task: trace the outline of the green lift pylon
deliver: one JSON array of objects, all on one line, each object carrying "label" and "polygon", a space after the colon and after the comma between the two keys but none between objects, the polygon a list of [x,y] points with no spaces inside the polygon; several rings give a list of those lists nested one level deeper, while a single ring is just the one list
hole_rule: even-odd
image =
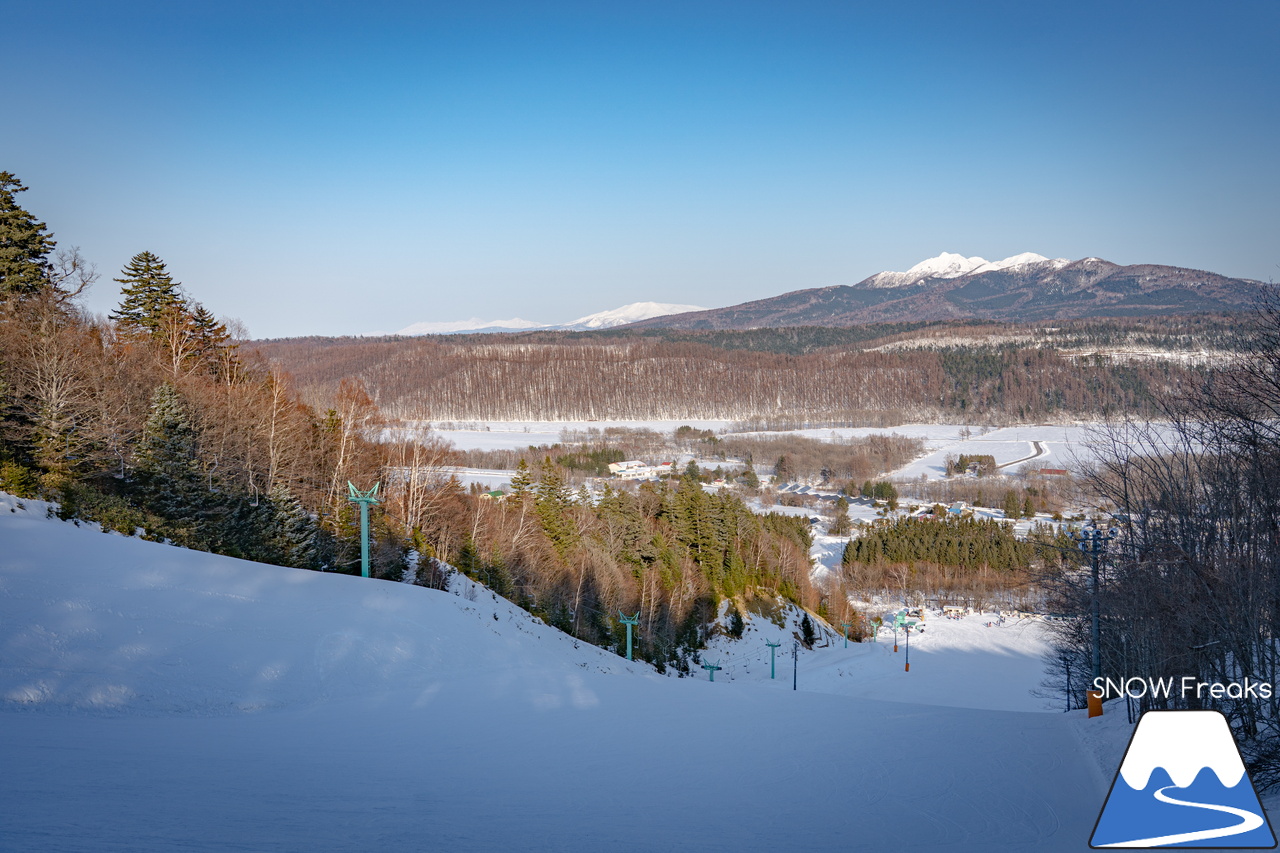
[{"label": "green lift pylon", "polygon": [[702,663],[702,668],[707,669],[709,673],[709,680],[714,683],[714,672],[721,669],[722,667],[718,665],[706,663]]},{"label": "green lift pylon", "polygon": [[852,627],[852,623],[848,622],[842,622],[841,624],[844,629],[844,648],[848,648],[848,630]]},{"label": "green lift pylon", "polygon": [[632,631],[633,626],[638,626],[639,612],[631,617],[626,616],[620,612],[619,614],[621,622],[627,626],[627,650],[626,657],[629,661],[633,660],[632,643],[633,636]]},{"label": "green lift pylon", "polygon": [[359,504],[360,508],[361,530],[361,563],[362,577],[368,578],[370,574],[369,532],[368,523],[368,506],[379,502],[377,495],[380,483],[375,483],[371,490],[362,493],[349,481],[349,493],[348,500]]},{"label": "green lift pylon", "polygon": [[779,642],[777,643],[766,641],[766,645],[770,647],[771,651],[771,679],[775,679],[775,663],[776,649],[782,644]]}]

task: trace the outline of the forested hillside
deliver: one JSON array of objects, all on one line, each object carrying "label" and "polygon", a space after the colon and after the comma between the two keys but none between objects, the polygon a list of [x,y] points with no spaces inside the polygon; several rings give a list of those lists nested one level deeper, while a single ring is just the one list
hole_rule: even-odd
[{"label": "forested hillside", "polygon": [[429,435],[382,441],[384,419],[358,381],[340,380],[313,406],[301,399],[288,375],[256,358],[178,282],[159,254],[139,251],[114,280],[121,288],[121,302],[107,319],[87,315],[78,297],[99,276],[75,251],[58,253],[49,229],[17,203],[24,186],[12,174],[0,171],[0,489],[24,498],[56,500],[63,518],[100,522],[106,529],[278,565],[351,573],[360,572],[356,511],[348,497],[348,482],[366,490],[380,482],[379,503],[372,508],[373,576],[436,586],[453,564],[578,638],[612,647],[620,637],[619,611],[639,612],[640,657],[682,669],[704,641],[723,600],[774,602],[781,597],[815,609],[820,602],[809,584],[808,525],[802,518],[753,514],[735,494],[708,495],[694,477],[593,501],[569,488],[563,467],[547,457],[514,481],[515,494],[501,502],[484,500],[442,470],[456,455]]},{"label": "forested hillside", "polygon": [[[404,339],[298,339],[254,344],[267,360],[294,375],[307,400],[326,400],[344,378],[356,376],[382,411],[395,418],[436,420],[773,419],[779,418],[876,424],[958,417],[972,420],[1017,421],[1151,412],[1153,401],[1195,383],[1203,365],[1179,355],[1173,347],[1234,346],[1236,334],[1217,326],[1190,332],[1165,325],[1164,329],[1115,327],[1050,336],[1062,349],[1045,344],[1033,331],[968,327],[977,334],[968,340],[945,328],[892,327],[879,337],[810,349],[805,341],[829,342],[832,330],[776,330],[741,333],[743,345],[737,349],[726,333],[709,333],[707,341],[644,335],[514,335]],[[1167,357],[1121,358],[1093,354],[1108,341],[1156,348]]]}]

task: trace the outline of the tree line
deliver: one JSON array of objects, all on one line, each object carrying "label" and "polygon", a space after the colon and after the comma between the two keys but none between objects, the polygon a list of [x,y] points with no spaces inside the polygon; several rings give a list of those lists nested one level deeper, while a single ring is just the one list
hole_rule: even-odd
[{"label": "tree line", "polygon": [[964,601],[978,605],[1027,604],[1036,599],[1034,567],[1042,563],[1043,543],[1057,540],[1053,531],[1040,527],[1024,540],[1015,536],[1011,527],[998,520],[943,516],[906,516],[880,521],[846,544],[841,563],[843,577],[849,588],[866,595]]}]

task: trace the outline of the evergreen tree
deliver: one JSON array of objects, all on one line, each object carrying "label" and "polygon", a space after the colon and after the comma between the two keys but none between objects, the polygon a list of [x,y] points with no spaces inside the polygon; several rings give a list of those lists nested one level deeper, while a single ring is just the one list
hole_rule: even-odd
[{"label": "evergreen tree", "polygon": [[759,488],[760,484],[759,479],[750,459],[748,459],[745,470],[743,474],[743,483],[746,488],[754,490]]},{"label": "evergreen tree", "polygon": [[319,529],[316,521],[296,496],[283,485],[278,485],[272,489],[269,498],[275,512],[275,526],[274,545],[280,559],[284,565],[300,568],[316,568],[318,561],[317,537]]},{"label": "evergreen tree", "polygon": [[222,368],[222,356],[225,351],[233,349],[235,345],[231,343],[231,337],[225,325],[217,320],[209,310],[199,303],[193,302],[189,304],[189,329],[193,340],[192,357],[204,362],[210,373],[216,373]]},{"label": "evergreen tree", "polygon": [[1015,519],[1021,517],[1022,502],[1018,500],[1016,490],[1010,489],[1006,491],[1002,504],[1002,509],[1006,518]]},{"label": "evergreen tree", "polygon": [[206,496],[199,469],[196,431],[191,422],[186,405],[176,387],[168,382],[158,386],[152,396],[149,413],[136,454],[137,481],[144,501],[157,514],[179,523],[194,523],[199,515]]},{"label": "evergreen tree", "polygon": [[162,324],[176,312],[189,313],[185,301],[179,291],[180,284],[172,279],[163,261],[151,252],[143,251],[132,258],[122,271],[122,277],[113,280],[121,284],[123,297],[119,307],[109,316],[125,330],[157,337],[161,334]]},{"label": "evergreen tree", "polygon": [[745,621],[741,613],[735,605],[731,603],[729,609],[729,620],[727,629],[727,633],[732,637],[736,639],[741,639],[745,631]]},{"label": "evergreen tree", "polygon": [[534,482],[527,463],[523,457],[519,461],[516,472],[511,479],[510,484],[512,497],[518,501],[522,499],[529,494]]},{"label": "evergreen tree", "polygon": [[851,522],[848,515],[849,503],[843,496],[837,498],[834,509],[834,519],[828,531],[830,535],[839,536],[847,535],[851,529]]},{"label": "evergreen tree", "polygon": [[800,625],[802,637],[802,641],[806,647],[811,647],[816,640],[816,635],[814,625],[806,612],[803,617]]},{"label": "evergreen tree", "polygon": [[17,204],[15,198],[16,194],[27,189],[12,172],[2,171],[0,175],[0,299],[12,296],[24,297],[34,294],[49,284],[51,267],[48,257],[56,245],[44,225]]},{"label": "evergreen tree", "polygon": [[576,527],[569,515],[571,501],[571,494],[557,466],[548,457],[544,462],[538,483],[535,501],[535,509],[544,532],[559,555],[564,558],[578,541],[579,537]]}]

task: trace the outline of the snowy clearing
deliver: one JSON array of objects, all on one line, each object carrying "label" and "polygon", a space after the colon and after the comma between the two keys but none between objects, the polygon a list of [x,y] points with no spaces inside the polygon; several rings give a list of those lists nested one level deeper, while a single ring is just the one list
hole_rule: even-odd
[{"label": "snowy clearing", "polygon": [[669,435],[681,426],[687,425],[699,430],[723,431],[731,422],[724,420],[621,420],[617,421],[507,422],[498,421],[417,425],[430,427],[432,434],[449,441],[459,450],[522,450],[532,446],[552,445],[560,442],[564,432],[602,431],[609,428],[645,429]]},{"label": "snowy clearing", "polygon": [[[951,424],[909,424],[888,428],[824,428],[733,434],[764,438],[783,435],[796,435],[820,441],[844,441],[876,435],[895,435],[923,439],[927,454],[888,475],[897,480],[944,477],[947,455],[993,455],[1001,466],[1012,462],[1011,473],[1016,473],[1020,459],[1038,466],[1076,470],[1093,457],[1088,445],[1101,425],[1093,424],[1036,425],[991,429],[973,425]],[[432,425],[432,434],[453,443],[460,450],[518,450],[561,442],[564,433],[620,427],[651,430],[668,435],[682,425],[724,433],[732,424],[725,420],[658,420],[646,421],[500,422]]]}]

